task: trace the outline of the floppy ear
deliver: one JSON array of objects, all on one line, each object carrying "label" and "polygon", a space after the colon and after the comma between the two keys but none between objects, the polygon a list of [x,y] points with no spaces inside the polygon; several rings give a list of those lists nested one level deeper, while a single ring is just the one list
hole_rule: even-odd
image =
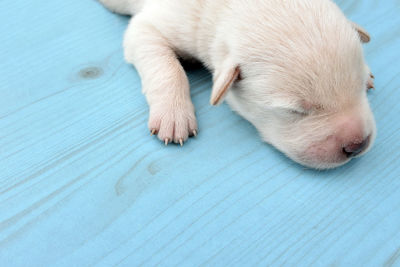
[{"label": "floppy ear", "polygon": [[370,42],[371,38],[368,32],[363,28],[359,25],[353,22],[351,22],[354,29],[358,32],[361,42],[366,43]]},{"label": "floppy ear", "polygon": [[210,102],[210,104],[214,106],[221,104],[226,94],[235,82],[239,79],[240,75],[240,67],[237,65],[223,64],[225,65],[222,70],[216,72],[219,73],[214,77],[214,81]]}]

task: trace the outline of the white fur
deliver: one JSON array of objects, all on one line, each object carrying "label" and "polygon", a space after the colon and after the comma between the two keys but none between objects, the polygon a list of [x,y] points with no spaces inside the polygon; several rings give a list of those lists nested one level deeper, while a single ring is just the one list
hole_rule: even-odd
[{"label": "white fur", "polygon": [[[368,42],[370,37],[366,31],[346,19],[338,7],[329,0],[271,0],[265,1],[245,0],[99,0],[114,12],[135,15],[130,22],[125,35],[124,46],[126,60],[135,65],[142,79],[142,87],[150,107],[149,128],[157,133],[160,139],[167,142],[182,142],[197,130],[194,108],[190,98],[189,85],[186,75],[177,57],[198,59],[213,72],[214,82],[211,104],[219,104],[225,95],[228,104],[256,127],[265,141],[272,144],[294,160],[304,165],[320,169],[336,167],[350,161],[342,154],[342,148],[360,142],[370,136],[369,148],[374,140],[376,131],[373,116],[366,97],[366,85],[372,83],[363,55],[361,41]],[[240,69],[240,78],[237,74],[234,69]]]}]

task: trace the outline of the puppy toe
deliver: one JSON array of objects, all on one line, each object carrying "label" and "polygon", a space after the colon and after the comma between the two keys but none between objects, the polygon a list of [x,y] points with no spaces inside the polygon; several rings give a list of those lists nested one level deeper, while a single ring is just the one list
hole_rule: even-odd
[{"label": "puppy toe", "polygon": [[189,136],[188,125],[186,118],[180,118],[175,121],[174,134],[174,143],[181,144],[188,139]]},{"label": "puppy toe", "polygon": [[161,121],[161,117],[154,114],[150,114],[150,117],[148,123],[148,127],[151,136],[156,135],[158,134],[160,127]]},{"label": "puppy toe", "polygon": [[174,121],[170,119],[165,119],[164,117],[161,123],[160,128],[160,129],[158,133],[158,138],[167,145],[169,143],[172,141],[173,141],[174,131]]},{"label": "puppy toe", "polygon": [[189,119],[189,137],[196,137],[198,132],[198,128],[196,119]]}]

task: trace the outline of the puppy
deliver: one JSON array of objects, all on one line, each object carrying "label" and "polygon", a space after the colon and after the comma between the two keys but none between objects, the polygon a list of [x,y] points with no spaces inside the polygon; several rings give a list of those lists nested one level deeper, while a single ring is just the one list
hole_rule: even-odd
[{"label": "puppy", "polygon": [[142,87],[150,108],[149,127],[152,134],[156,134],[166,144],[173,142],[183,144],[189,137],[197,134],[197,124],[193,105],[191,101],[188,80],[178,58],[198,59],[213,73],[213,85],[210,103],[216,106],[225,100],[232,108],[256,127],[264,141],[270,143],[296,162],[313,168],[324,169],[337,167],[364,153],[371,147],[376,135],[375,122],[367,99],[366,90],[373,87],[373,78],[365,61],[361,43],[370,41],[369,34],[359,26],[347,20],[339,8],[331,0],[168,0],[99,0],[107,7],[117,13],[133,15],[125,34],[124,43],[125,58],[137,68],[142,80]]}]

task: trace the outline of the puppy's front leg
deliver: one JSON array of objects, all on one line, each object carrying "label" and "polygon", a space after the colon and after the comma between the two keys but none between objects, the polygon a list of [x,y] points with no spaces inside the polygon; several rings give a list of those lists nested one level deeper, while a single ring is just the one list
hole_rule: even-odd
[{"label": "puppy's front leg", "polygon": [[159,139],[166,143],[173,142],[182,144],[189,136],[196,135],[197,131],[197,124],[194,112],[194,107],[191,101],[190,96],[189,83],[184,70],[171,46],[163,35],[157,29],[152,23],[142,18],[140,15],[132,19],[125,34],[124,45],[126,60],[135,65],[141,77],[143,90],[150,108],[150,114],[148,126],[152,134],[157,134]]}]

